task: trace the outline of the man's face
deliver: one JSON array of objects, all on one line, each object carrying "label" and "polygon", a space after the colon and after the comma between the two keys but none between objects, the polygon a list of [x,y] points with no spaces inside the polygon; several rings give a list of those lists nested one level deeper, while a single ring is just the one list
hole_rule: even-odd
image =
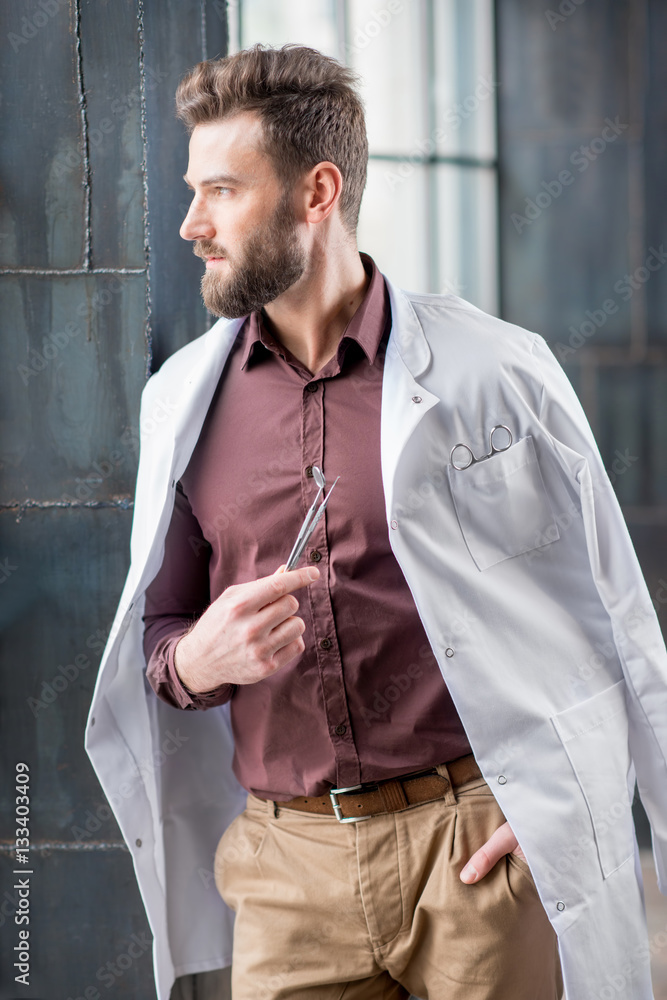
[{"label": "man's face", "polygon": [[182,238],[195,241],[193,252],[208,261],[201,288],[205,305],[215,316],[239,317],[260,309],[283,293],[301,277],[307,264],[306,252],[300,241],[292,193],[285,190],[261,144],[262,126],[256,115],[244,111],[228,120],[196,127],[191,135],[187,179],[188,186],[194,190],[194,198],[180,231]]}]

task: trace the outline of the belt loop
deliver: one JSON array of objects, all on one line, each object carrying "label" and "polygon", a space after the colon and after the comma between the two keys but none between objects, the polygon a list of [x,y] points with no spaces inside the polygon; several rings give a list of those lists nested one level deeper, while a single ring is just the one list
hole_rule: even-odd
[{"label": "belt loop", "polygon": [[446,805],[456,805],[457,801],[451,779],[446,764],[437,764],[435,769],[439,775],[446,779],[447,783],[443,796]]},{"label": "belt loop", "polygon": [[274,819],[279,817],[279,806],[277,802],[273,800],[268,800],[269,810],[272,806],[273,815]]}]

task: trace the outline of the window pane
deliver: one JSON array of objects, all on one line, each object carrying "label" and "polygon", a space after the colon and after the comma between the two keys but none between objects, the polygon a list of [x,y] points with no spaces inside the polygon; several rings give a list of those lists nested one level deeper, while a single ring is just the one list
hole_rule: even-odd
[{"label": "window pane", "polygon": [[494,74],[493,0],[438,0],[434,5],[434,59],[435,77],[434,84],[435,136],[437,153],[441,155],[465,155],[494,158],[496,149],[495,132],[495,102],[496,78]]},{"label": "window pane", "polygon": [[396,184],[386,176],[394,164],[372,160],[369,165],[367,186],[362,201],[358,233],[358,249],[369,253],[383,272],[396,284],[409,290],[423,292],[428,290],[428,249],[422,222],[425,217],[426,201],[426,167],[415,167],[410,175]]},{"label": "window pane", "polygon": [[398,13],[390,13],[388,5],[381,8],[372,0],[348,0],[347,61],[362,77],[361,94],[365,104],[370,151],[377,153],[409,153],[418,149],[417,142],[429,138],[426,112],[423,48],[423,20],[425,7],[423,3],[401,3]]},{"label": "window pane", "polygon": [[279,3],[274,0],[243,0],[239,10],[240,15],[242,48],[260,42],[278,47],[288,43],[306,44],[336,58],[340,57],[336,17],[336,0],[291,0]]},{"label": "window pane", "polygon": [[442,164],[436,167],[438,234],[439,259],[438,264],[439,292],[453,292],[488,312],[497,314],[498,302],[497,284],[496,185],[495,171],[490,168],[463,168]]}]

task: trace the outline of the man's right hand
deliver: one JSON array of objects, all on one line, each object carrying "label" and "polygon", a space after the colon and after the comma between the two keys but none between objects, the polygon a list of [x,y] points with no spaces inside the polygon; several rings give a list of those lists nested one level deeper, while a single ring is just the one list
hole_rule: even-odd
[{"label": "man's right hand", "polygon": [[206,693],[225,683],[240,685],[255,683],[275,673],[305,649],[302,633],[306,629],[303,620],[294,615],[300,604],[292,592],[316,580],[320,574],[316,566],[286,571],[282,565],[274,574],[251,582],[230,586],[207,608],[195,625],[176,645],[174,662],[177,674],[192,693]]}]

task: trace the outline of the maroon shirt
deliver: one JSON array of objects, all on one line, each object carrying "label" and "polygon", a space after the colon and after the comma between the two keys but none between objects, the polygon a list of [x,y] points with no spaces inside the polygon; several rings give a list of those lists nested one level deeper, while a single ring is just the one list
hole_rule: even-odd
[{"label": "maroon shirt", "polygon": [[[391,322],[390,302],[384,280],[371,258],[363,253],[362,260],[371,280],[363,301],[347,326],[334,356],[315,376],[269,333],[260,313],[252,313],[239,332],[209,408],[200,437],[178,488],[161,570],[146,592],[144,645],[148,678],[157,695],[176,707],[202,709],[229,701],[235,743],[234,772],[242,785],[259,797],[279,800],[390,777],[454,759],[472,751],[432,651],[409,589],[389,544],[380,462],[380,419],[383,363]],[[229,586],[269,575],[285,562],[316,490],[310,466],[319,465],[329,483],[341,476],[302,559],[318,563],[321,578],[296,593],[305,627],[303,653],[269,678],[250,685],[225,685],[206,695],[190,694],[174,672],[174,647],[196,618]]]}]

